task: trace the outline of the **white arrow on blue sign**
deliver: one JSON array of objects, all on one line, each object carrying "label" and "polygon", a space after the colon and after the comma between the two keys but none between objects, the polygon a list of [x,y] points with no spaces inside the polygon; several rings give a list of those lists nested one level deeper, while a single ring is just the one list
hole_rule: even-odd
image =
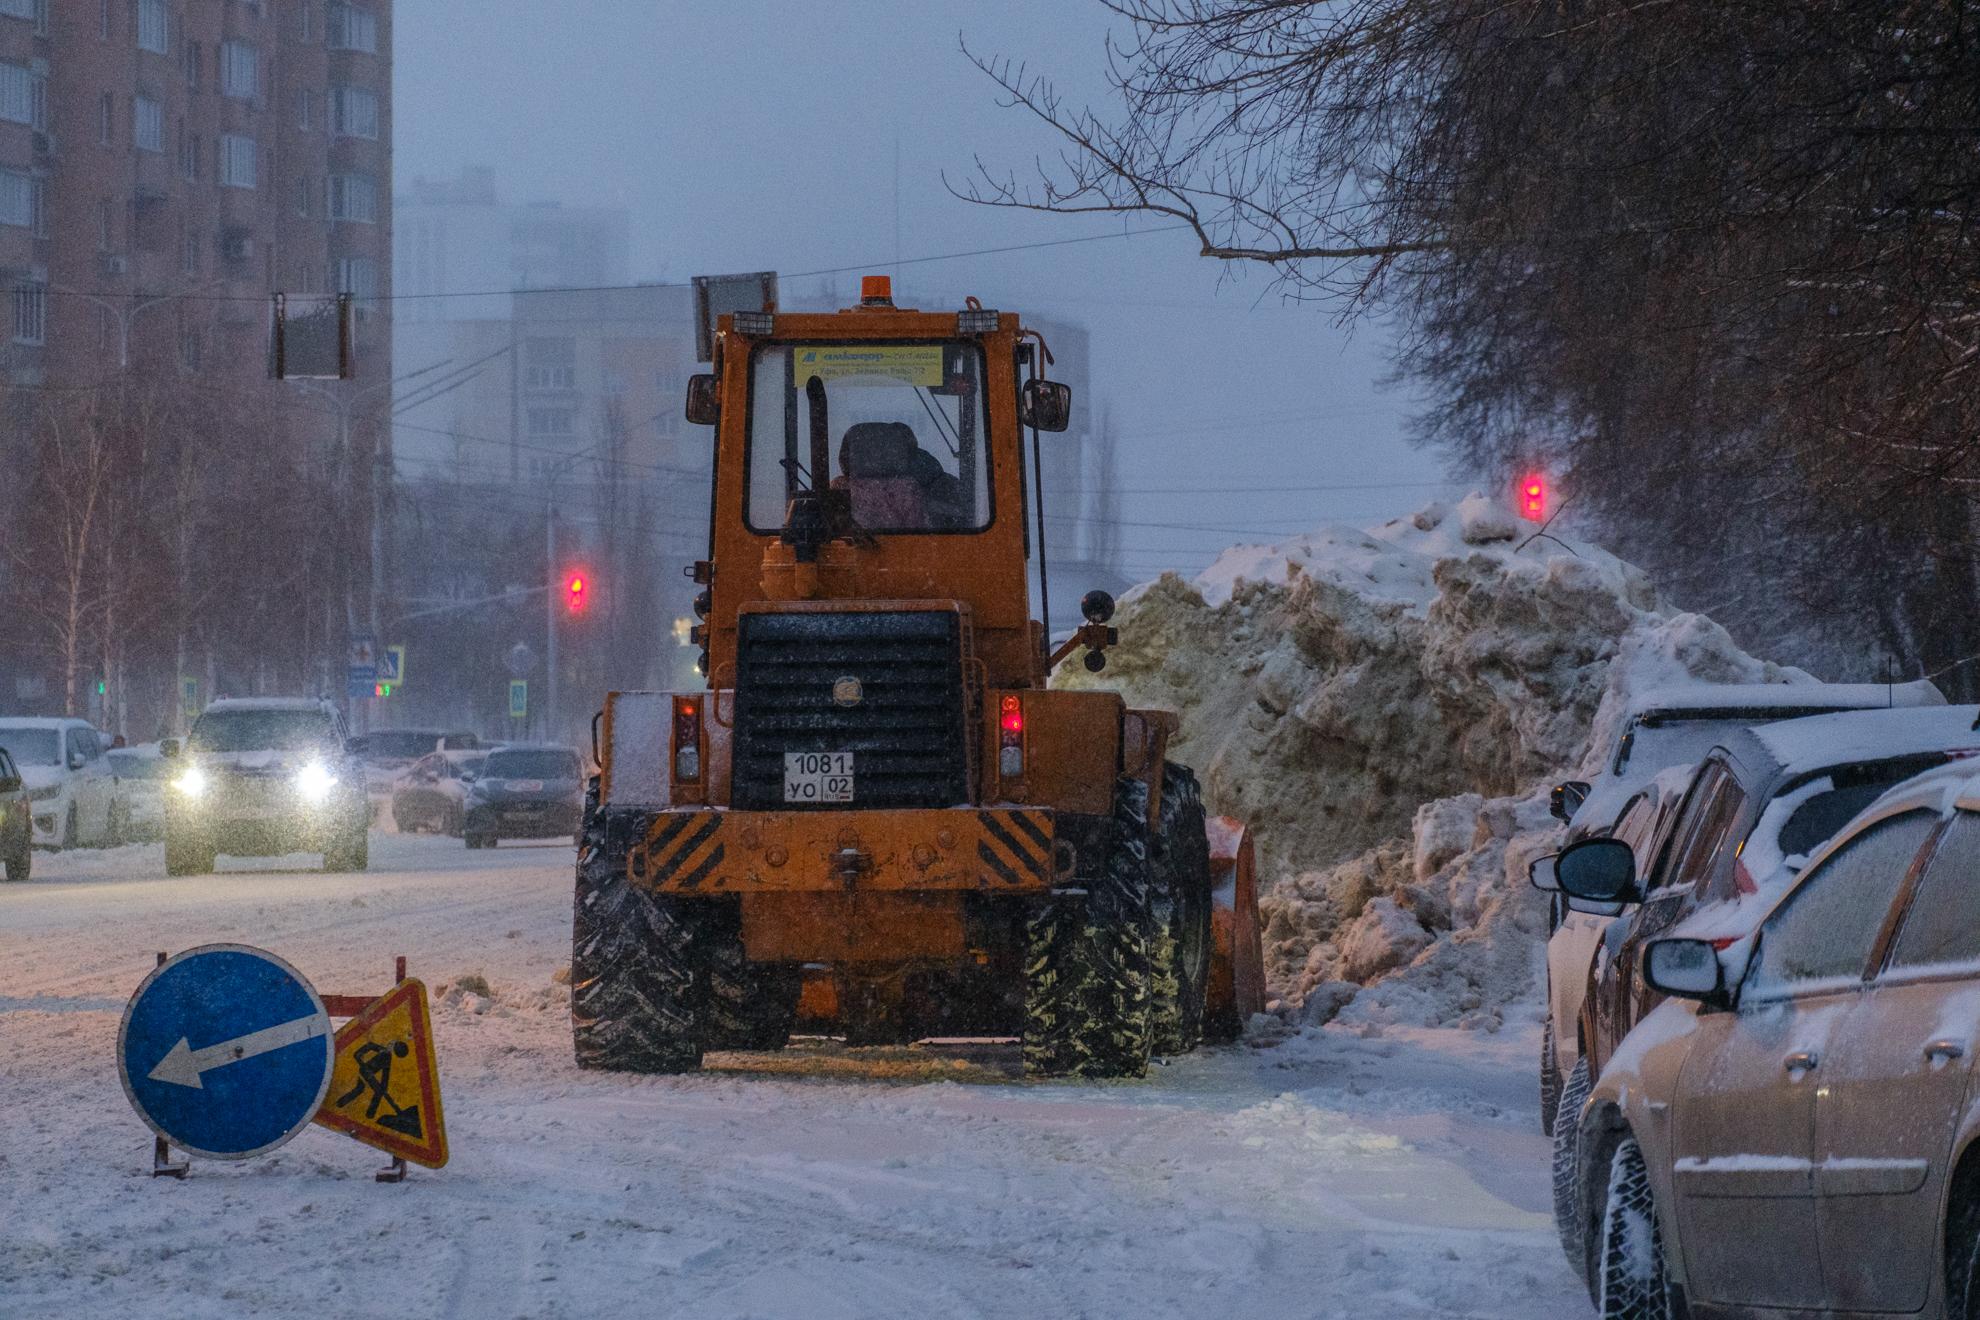
[{"label": "white arrow on blue sign", "polygon": [[120,1080],[140,1118],[160,1137],[194,1155],[240,1160],[278,1148],[307,1126],[323,1101],[331,1075],[335,1039],[319,995],[295,969],[275,955],[243,945],[213,944],[185,951],[159,965],[140,985],[126,1009],[118,1038]]}]

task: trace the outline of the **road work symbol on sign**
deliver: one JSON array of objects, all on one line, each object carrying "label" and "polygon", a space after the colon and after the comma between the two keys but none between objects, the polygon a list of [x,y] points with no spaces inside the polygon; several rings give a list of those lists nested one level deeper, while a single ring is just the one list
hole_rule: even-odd
[{"label": "road work symbol on sign", "polygon": [[125,1012],[118,1043],[119,1077],[137,1114],[156,1135],[192,1154],[221,1159],[242,1159],[278,1148],[303,1129],[320,1107],[330,1082],[332,1041],[328,1015],[314,988],[280,957],[247,946],[220,944],[191,949],[161,963],[139,986]]},{"label": "road work symbol on sign", "polygon": [[316,1121],[392,1155],[435,1169],[447,1163],[448,1153],[425,985],[411,978],[368,1006],[336,1033],[331,1082]]}]

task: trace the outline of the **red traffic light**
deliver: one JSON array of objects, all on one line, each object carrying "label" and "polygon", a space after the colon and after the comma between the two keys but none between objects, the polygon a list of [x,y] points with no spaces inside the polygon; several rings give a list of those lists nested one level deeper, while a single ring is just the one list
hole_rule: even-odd
[{"label": "red traffic light", "polygon": [[566,576],[565,587],[568,610],[573,613],[582,612],[585,608],[589,583],[585,575],[580,572],[572,572]]},{"label": "red traffic light", "polygon": [[1541,473],[1532,473],[1521,478],[1517,486],[1517,504],[1519,515],[1526,520],[1544,522],[1548,515],[1548,489],[1545,475]]}]

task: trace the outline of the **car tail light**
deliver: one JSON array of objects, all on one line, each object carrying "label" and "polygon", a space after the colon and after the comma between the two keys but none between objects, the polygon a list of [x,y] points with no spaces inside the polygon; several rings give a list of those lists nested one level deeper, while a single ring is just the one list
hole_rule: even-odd
[{"label": "car tail light", "polygon": [[680,696],[675,698],[672,761],[674,779],[678,782],[698,782],[701,776],[700,748],[702,717],[702,702],[700,696]]},{"label": "car tail light", "polygon": [[1020,696],[1009,694],[1002,697],[1000,705],[1000,733],[998,765],[1000,778],[1020,778],[1024,770],[1023,736],[1024,726],[1024,714]]}]

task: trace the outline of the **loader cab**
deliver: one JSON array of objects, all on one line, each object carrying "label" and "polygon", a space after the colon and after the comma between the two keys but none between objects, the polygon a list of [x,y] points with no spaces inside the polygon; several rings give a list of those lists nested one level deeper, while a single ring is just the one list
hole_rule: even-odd
[{"label": "loader cab", "polygon": [[717,428],[709,560],[696,570],[708,589],[703,598],[704,676],[715,689],[732,685],[740,617],[763,610],[826,612],[858,602],[941,602],[954,608],[992,687],[1043,687],[1046,639],[1029,610],[1026,463],[1021,412],[1048,430],[1066,424],[1064,386],[1027,387],[1032,352],[1014,314],[974,308],[942,312],[896,308],[883,277],[868,278],[860,305],[834,313],[740,313],[717,320],[714,373],[690,391],[690,418]]}]

